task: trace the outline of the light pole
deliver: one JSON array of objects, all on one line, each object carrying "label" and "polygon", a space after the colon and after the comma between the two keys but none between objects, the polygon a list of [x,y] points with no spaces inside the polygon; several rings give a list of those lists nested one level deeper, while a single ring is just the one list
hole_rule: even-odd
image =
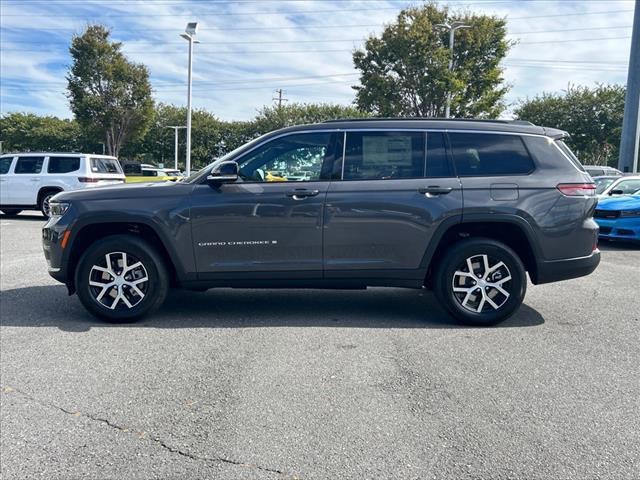
[{"label": "light pole", "polygon": [[175,136],[174,153],[174,169],[178,171],[178,132],[180,129],[184,129],[188,127],[185,126],[167,126],[164,128],[169,128],[174,129]]},{"label": "light pole", "polygon": [[[435,26],[444,28],[449,29],[449,42],[450,50],[449,71],[451,72],[453,68],[454,48],[455,32],[459,29],[471,28],[472,27],[461,22],[457,21],[455,22],[442,24],[438,24]],[[445,114],[446,119],[450,117],[450,112],[451,102],[452,98],[451,89],[448,90]]]},{"label": "light pole", "polygon": [[189,42],[188,69],[188,88],[187,111],[187,123],[186,127],[187,131],[186,138],[186,156],[185,163],[186,177],[190,176],[191,164],[191,121],[192,71],[193,43],[199,43],[194,37],[197,31],[198,22],[188,22],[185,32],[181,34],[181,37],[185,39]]}]

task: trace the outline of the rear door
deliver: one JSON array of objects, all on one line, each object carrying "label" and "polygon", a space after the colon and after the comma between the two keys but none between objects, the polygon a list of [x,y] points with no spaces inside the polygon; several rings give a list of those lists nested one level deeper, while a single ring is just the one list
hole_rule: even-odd
[{"label": "rear door", "polygon": [[[230,278],[226,274],[233,272],[242,273],[247,278],[272,278],[277,275],[288,278],[319,278],[322,274],[322,226],[324,201],[329,181],[323,174],[323,163],[333,163],[335,147],[334,134],[327,132],[289,134],[269,140],[237,159],[240,169],[240,179],[234,183],[218,185],[201,184],[195,186],[192,196],[191,216],[195,256],[200,279]],[[299,172],[309,172],[306,176]]]},{"label": "rear door", "polygon": [[462,217],[462,192],[459,180],[454,176],[446,150],[444,132],[406,131],[378,131],[347,131],[345,135],[344,160],[329,188],[325,207],[324,250],[325,278],[389,277],[416,278],[422,275],[421,263],[434,232],[443,221],[458,222]]},{"label": "rear door", "polygon": [[17,162],[15,163],[13,176],[9,177],[10,187],[8,192],[10,204],[30,206],[37,204],[37,197],[39,189],[41,185],[45,156],[18,156]]}]

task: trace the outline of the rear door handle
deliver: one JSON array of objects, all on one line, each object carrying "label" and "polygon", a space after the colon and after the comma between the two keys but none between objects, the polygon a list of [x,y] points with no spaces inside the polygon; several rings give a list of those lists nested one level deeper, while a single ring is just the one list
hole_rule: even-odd
[{"label": "rear door handle", "polygon": [[319,190],[297,189],[287,193],[287,197],[291,197],[295,200],[301,200],[308,197],[312,197],[317,195],[320,193]]},{"label": "rear door handle", "polygon": [[453,189],[454,188],[448,187],[433,186],[429,186],[427,187],[423,187],[418,189],[419,193],[431,195],[442,195],[450,193]]}]

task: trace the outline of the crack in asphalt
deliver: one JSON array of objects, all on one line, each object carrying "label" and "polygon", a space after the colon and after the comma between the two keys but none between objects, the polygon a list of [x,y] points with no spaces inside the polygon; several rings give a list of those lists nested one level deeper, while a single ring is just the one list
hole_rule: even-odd
[{"label": "crack in asphalt", "polygon": [[83,417],[92,421],[101,423],[109,427],[124,433],[136,436],[139,440],[147,439],[170,452],[190,459],[196,461],[200,461],[212,463],[222,463],[249,468],[253,468],[265,472],[279,475],[285,478],[297,479],[301,478],[294,475],[292,476],[281,470],[254,464],[247,463],[222,457],[206,457],[198,456],[170,445],[165,442],[157,436],[147,436],[145,432],[139,432],[119,425],[107,419],[82,412],[69,410],[56,404],[45,402],[25,392],[10,386],[0,386],[0,391],[6,394],[15,393],[33,402],[45,407],[56,409],[68,415],[76,417]]}]

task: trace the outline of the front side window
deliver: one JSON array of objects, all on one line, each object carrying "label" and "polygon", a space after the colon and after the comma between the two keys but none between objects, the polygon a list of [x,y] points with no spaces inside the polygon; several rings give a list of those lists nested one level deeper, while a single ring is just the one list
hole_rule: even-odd
[{"label": "front side window", "polygon": [[620,190],[624,194],[632,194],[636,192],[640,187],[640,179],[629,179],[627,180],[620,180],[617,184],[613,186],[612,190]]},{"label": "front side window", "polygon": [[118,160],[114,158],[91,158],[91,171],[94,173],[122,173]]},{"label": "front side window", "polygon": [[445,144],[444,133],[440,132],[427,132],[427,139],[426,171],[424,176],[428,177],[447,177],[452,176],[450,165],[447,154]]},{"label": "front side window", "polygon": [[303,134],[294,134],[275,139],[261,146],[239,159],[239,173],[242,180],[253,182],[300,182],[320,180],[322,166],[330,147],[331,133],[305,133]]},{"label": "front side window", "polygon": [[80,157],[50,157],[47,169],[47,173],[60,174],[74,172],[80,169]]},{"label": "front side window", "polygon": [[533,162],[520,136],[514,135],[473,133],[450,133],[449,135],[453,157],[458,175],[463,177],[476,176],[523,175],[530,173],[534,168]]},{"label": "front side window", "polygon": [[347,132],[343,174],[343,180],[373,180],[419,178],[424,176],[425,166],[425,134],[421,132],[382,132]]},{"label": "front side window", "polygon": [[6,174],[9,172],[13,157],[2,157],[4,158],[0,158],[0,174]]},{"label": "front side window", "polygon": [[14,172],[16,174],[37,174],[41,172],[43,163],[44,161],[44,157],[20,157],[17,161]]}]

